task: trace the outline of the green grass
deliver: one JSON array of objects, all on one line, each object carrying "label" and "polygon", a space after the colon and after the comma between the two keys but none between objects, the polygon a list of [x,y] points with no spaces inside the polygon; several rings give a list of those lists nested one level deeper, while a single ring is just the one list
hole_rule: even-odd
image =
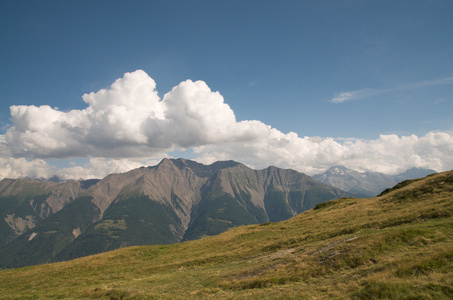
[{"label": "green grass", "polygon": [[219,235],[193,241],[169,245],[131,247],[65,262],[0,271],[0,299],[202,299],[211,297],[226,299],[453,299],[453,172],[446,172],[420,180],[407,183],[389,191],[380,197],[363,199],[347,198],[330,201],[284,222],[237,227]]}]

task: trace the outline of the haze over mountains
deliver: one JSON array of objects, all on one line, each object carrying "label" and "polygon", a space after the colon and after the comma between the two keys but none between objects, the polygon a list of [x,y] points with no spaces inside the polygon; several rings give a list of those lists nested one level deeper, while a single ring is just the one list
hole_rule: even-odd
[{"label": "haze over mountains", "polygon": [[389,175],[382,173],[369,171],[361,173],[347,168],[343,166],[334,166],[325,171],[324,173],[312,176],[316,180],[325,184],[336,187],[349,192],[368,197],[372,197],[377,195],[387,188],[392,187],[398,183],[405,180],[424,177],[430,174],[436,173],[436,171],[430,169],[412,168],[402,173],[395,175]]},{"label": "haze over mountains", "polygon": [[234,161],[217,162],[208,166],[184,159],[164,159],[157,166],[135,169],[125,173],[109,175],[101,180],[54,182],[43,182],[24,179],[5,179],[0,182],[0,267],[14,267],[70,259],[132,245],[155,244],[166,244],[215,235],[235,226],[279,221],[288,219],[325,201],[351,195],[347,192],[318,182],[306,175],[292,170],[271,167],[261,170],[254,170]]}]

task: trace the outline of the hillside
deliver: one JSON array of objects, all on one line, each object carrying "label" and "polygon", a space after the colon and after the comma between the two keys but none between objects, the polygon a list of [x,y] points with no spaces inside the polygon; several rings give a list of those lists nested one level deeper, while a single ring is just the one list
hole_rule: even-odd
[{"label": "hillside", "polygon": [[101,180],[81,181],[70,181],[61,183],[26,180],[1,180],[0,185],[0,267],[9,268],[71,259],[135,245],[170,244],[215,235],[237,226],[286,220],[325,201],[350,195],[343,191],[318,182],[306,175],[293,170],[271,167],[261,170],[253,170],[242,164],[232,161],[217,162],[208,166],[184,159],[164,159],[156,166],[136,169],[125,173],[109,175]]},{"label": "hillside", "polygon": [[326,202],[288,220],[276,223],[271,222],[235,228],[216,236],[170,245],[130,247],[65,262],[0,271],[0,296],[5,299],[44,299],[69,298],[130,299],[154,298],[159,299],[178,299],[215,297],[225,299],[325,299],[329,298],[378,299],[451,299],[453,295],[453,170],[402,183],[384,193],[380,197],[363,199],[345,198]]}]

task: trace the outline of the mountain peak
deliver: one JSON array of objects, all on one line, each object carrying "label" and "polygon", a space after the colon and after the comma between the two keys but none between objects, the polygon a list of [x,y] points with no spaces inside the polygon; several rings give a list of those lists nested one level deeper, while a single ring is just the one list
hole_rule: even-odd
[{"label": "mountain peak", "polygon": [[370,197],[375,196],[384,190],[393,186],[399,182],[404,180],[418,178],[426,176],[435,172],[434,170],[430,170],[415,168],[410,169],[403,173],[396,175],[389,175],[382,173],[369,171],[362,173],[339,165],[331,167],[322,174],[314,175],[313,178],[321,182],[355,194]]},{"label": "mountain peak", "polygon": [[438,173],[434,170],[431,169],[415,168],[416,167],[409,169],[404,172],[399,174],[395,176],[398,180],[399,181],[424,177],[431,174],[436,173]]},{"label": "mountain peak", "polygon": [[330,174],[345,175],[347,173],[352,172],[356,172],[356,171],[349,169],[341,165],[337,165],[329,168],[329,169],[325,172]]},{"label": "mountain peak", "polygon": [[197,176],[202,177],[206,177],[211,175],[219,170],[234,167],[242,164],[232,160],[224,161],[218,161],[213,163],[209,165],[205,165],[192,160],[181,158],[173,159],[165,158],[156,166],[158,167],[169,166],[173,166],[181,170],[187,168],[194,172]]},{"label": "mountain peak", "polygon": [[159,162],[160,163],[156,166],[171,164],[174,164],[172,163],[173,159],[165,158],[164,158]]},{"label": "mountain peak", "polygon": [[243,165],[240,163],[236,162],[232,160],[227,160],[229,161],[218,161],[208,166],[213,170],[217,170],[221,169],[234,167],[239,165]]}]

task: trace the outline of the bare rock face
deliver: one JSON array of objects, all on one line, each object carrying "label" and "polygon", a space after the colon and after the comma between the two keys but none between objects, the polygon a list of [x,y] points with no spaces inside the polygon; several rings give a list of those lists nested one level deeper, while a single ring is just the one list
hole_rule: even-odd
[{"label": "bare rock face", "polygon": [[49,206],[53,213],[60,211],[66,205],[79,196],[81,189],[80,182],[75,181],[71,180],[66,182],[58,184],[55,188],[52,188],[50,196],[46,200],[47,205]]},{"label": "bare rock face", "polygon": [[20,217],[16,217],[14,213],[12,214],[7,214],[4,218],[5,222],[9,225],[16,235],[19,235],[23,233],[27,230],[33,228],[35,225],[35,218],[32,216],[25,216],[24,218]]},{"label": "bare rock face", "polygon": [[125,188],[132,185],[136,182],[139,177],[139,170],[133,170],[126,173],[118,174],[113,174],[109,175],[100,181],[89,189],[86,194],[87,194],[93,197],[92,202],[101,210],[101,217],[105,211],[119,195]]}]

